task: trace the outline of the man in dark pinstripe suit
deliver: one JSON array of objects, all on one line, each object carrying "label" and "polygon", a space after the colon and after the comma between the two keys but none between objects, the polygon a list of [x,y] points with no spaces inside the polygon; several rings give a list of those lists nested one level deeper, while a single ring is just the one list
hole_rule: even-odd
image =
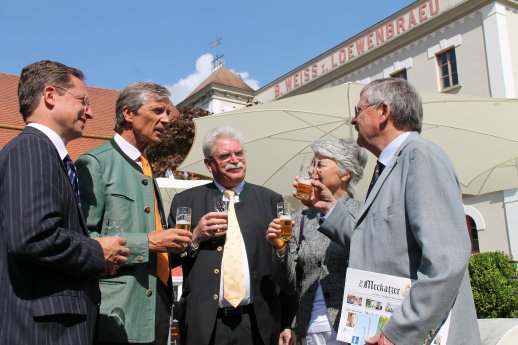
[{"label": "man in dark pinstripe suit", "polygon": [[[56,62],[42,61],[26,66],[22,71],[18,88],[20,111],[27,126],[21,134],[6,145],[0,154],[0,344],[70,344],[79,345],[92,343],[100,297],[97,279],[103,273],[111,274],[125,261],[129,252],[121,238],[89,239],[79,205],[73,178],[69,179],[63,159],[68,156],[65,144],[81,135],[87,120],[92,116],[82,72]],[[73,165],[69,165],[69,171],[73,171]]]}]

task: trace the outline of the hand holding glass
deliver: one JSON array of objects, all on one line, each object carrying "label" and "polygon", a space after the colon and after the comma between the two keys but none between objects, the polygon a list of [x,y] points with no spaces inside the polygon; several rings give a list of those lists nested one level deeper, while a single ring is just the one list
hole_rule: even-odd
[{"label": "hand holding glass", "polygon": [[282,240],[286,242],[292,239],[292,225],[291,208],[289,202],[281,202],[277,204],[277,215],[280,222],[281,230],[279,237]]},{"label": "hand holding glass", "polygon": [[[187,207],[178,207],[177,210],[176,219],[176,223],[175,228],[184,230],[191,231],[191,218],[192,212],[191,208]],[[188,246],[188,244],[183,244],[184,248]]]}]

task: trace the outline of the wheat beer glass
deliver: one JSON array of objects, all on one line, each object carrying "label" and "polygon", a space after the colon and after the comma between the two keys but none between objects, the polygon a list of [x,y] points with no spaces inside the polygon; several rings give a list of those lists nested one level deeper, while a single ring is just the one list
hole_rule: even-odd
[{"label": "wheat beer glass", "polygon": [[217,212],[222,213],[226,215],[228,214],[228,209],[229,201],[223,194],[219,195],[214,196],[214,211]]},{"label": "wheat beer glass", "polygon": [[116,237],[123,237],[124,230],[124,226],[122,221],[118,220],[109,220],[105,228],[105,236]]},{"label": "wheat beer glass", "polygon": [[305,155],[303,158],[300,169],[298,181],[296,189],[297,189],[296,196],[302,200],[306,200],[310,199],[312,190],[311,180],[311,176],[312,172],[311,171],[313,163],[313,155]]},{"label": "wheat beer glass", "polygon": [[[182,229],[184,230],[191,231],[191,216],[192,212],[191,208],[187,207],[178,207],[177,210],[176,219],[176,223],[175,228],[178,229]],[[183,244],[185,248],[189,245]]]},{"label": "wheat beer glass", "polygon": [[281,232],[279,238],[286,242],[292,239],[292,221],[290,204],[287,202],[281,202],[277,204],[277,215],[280,222]]}]

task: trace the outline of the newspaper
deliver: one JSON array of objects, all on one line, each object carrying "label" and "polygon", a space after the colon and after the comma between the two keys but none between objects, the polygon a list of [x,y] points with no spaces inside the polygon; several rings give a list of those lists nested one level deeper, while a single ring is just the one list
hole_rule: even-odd
[{"label": "newspaper", "polygon": [[[409,293],[412,283],[411,279],[349,268],[347,270],[342,311],[337,336],[337,340],[356,345],[363,345],[365,340],[380,332],[394,311],[401,306],[404,299]],[[451,312],[450,314],[431,344],[436,345],[446,345],[447,341]]]}]

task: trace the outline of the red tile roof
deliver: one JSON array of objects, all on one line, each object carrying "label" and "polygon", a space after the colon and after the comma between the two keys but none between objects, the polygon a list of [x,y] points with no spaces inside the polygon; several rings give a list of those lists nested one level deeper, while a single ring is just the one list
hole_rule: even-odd
[{"label": "red tile roof", "polygon": [[[92,87],[87,87],[92,105],[94,115],[94,119],[88,121],[82,138],[71,141],[67,146],[70,155],[73,160],[77,159],[80,155],[100,145],[113,136],[113,130],[115,118],[115,103],[119,92],[115,90]],[[0,73],[0,148],[22,131],[25,125],[18,108],[17,88],[19,76]]]}]

